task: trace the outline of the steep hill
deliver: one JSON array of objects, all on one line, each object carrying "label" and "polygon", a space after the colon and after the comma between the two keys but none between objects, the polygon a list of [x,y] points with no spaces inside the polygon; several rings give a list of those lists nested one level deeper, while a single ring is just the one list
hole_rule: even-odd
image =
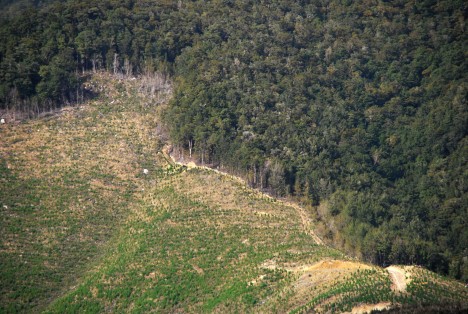
[{"label": "steep hill", "polygon": [[319,312],[337,312],[406,307],[459,309],[467,306],[468,292],[461,284],[416,266],[395,266],[385,269],[353,259],[337,250],[318,243],[313,234],[314,223],[308,210],[270,197],[250,188],[238,178],[204,168],[183,166],[174,163],[166,152],[159,119],[160,111],[171,92],[170,85],[162,83],[159,93],[150,95],[143,80],[117,80],[106,74],[97,74],[86,86],[102,94],[99,98],[78,107],[68,107],[40,119],[0,125],[0,204],[1,208],[0,271],[0,312],[44,312],[53,313],[76,312],[304,312],[314,309]]},{"label": "steep hill", "polygon": [[309,206],[321,206],[316,217],[321,220],[324,240],[338,246],[348,254],[385,266],[391,264],[421,264],[440,274],[466,281],[468,277],[468,231],[467,227],[468,177],[467,35],[467,2],[459,0],[334,0],[312,1],[273,0],[257,1],[208,0],[178,1],[128,0],[4,1],[0,5],[9,7],[0,14],[0,110],[12,110],[32,117],[71,103],[82,102],[91,95],[82,85],[84,72],[103,70],[124,77],[158,71],[171,76],[175,82],[173,98],[164,117],[172,142],[180,148],[191,151],[200,162],[215,165],[242,176],[252,186],[280,196],[291,195]]}]

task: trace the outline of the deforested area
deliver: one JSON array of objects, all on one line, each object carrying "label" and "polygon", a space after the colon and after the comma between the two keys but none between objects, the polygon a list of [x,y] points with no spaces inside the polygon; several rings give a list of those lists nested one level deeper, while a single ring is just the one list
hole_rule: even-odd
[{"label": "deforested area", "polygon": [[467,119],[466,4],[462,1],[80,1],[0,1],[0,193],[1,219],[0,283],[2,311],[95,312],[281,312],[406,311],[466,308],[466,290],[461,283],[468,279],[467,186]]}]

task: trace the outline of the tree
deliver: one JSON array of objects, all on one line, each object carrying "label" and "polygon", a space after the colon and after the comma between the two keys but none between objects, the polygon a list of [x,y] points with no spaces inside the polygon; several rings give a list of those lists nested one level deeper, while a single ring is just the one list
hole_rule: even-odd
[{"label": "tree", "polygon": [[39,73],[41,77],[41,80],[37,86],[37,92],[39,97],[42,101],[63,102],[75,100],[77,99],[74,92],[79,88],[79,80],[73,71],[76,66],[73,50],[70,48],[64,50],[59,54],[53,58],[51,62],[47,65],[41,66]]}]

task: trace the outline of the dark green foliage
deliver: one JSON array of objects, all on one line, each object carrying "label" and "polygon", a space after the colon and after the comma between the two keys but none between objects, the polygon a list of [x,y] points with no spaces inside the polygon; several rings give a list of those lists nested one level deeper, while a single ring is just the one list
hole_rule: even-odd
[{"label": "dark green foliage", "polygon": [[185,46],[190,45],[198,28],[198,18],[194,11],[187,13],[178,10],[176,4],[164,2],[157,4],[152,1],[92,1],[53,2],[47,5],[43,2],[40,7],[33,6],[33,1],[26,1],[9,6],[5,4],[14,14],[0,16],[0,109],[39,112],[69,102],[82,101],[84,92],[81,87],[80,81],[83,71],[106,69],[116,74],[129,76],[135,73],[151,72],[155,70],[170,72],[172,63]]},{"label": "dark green foliage", "polygon": [[244,175],[252,185],[280,195],[292,194],[316,205],[330,199],[328,218],[334,220],[344,246],[351,252],[378,263],[416,263],[458,278],[467,279],[467,165],[468,147],[466,135],[468,122],[466,72],[466,4],[462,1],[266,1],[259,3],[252,1],[85,1],[53,2],[46,10],[28,9],[2,19],[0,30],[0,108],[41,111],[55,104],[83,99],[80,84],[82,71],[104,69],[122,75],[158,70],[176,75],[176,90],[166,118],[173,141],[180,146],[189,149],[203,162],[221,166]]},{"label": "dark green foliage", "polygon": [[174,99],[166,117],[175,141],[186,148],[190,145],[197,156],[213,164],[219,164],[244,175],[252,185],[283,195],[290,193],[318,204],[324,199],[330,199],[329,214],[324,220],[335,220],[344,246],[348,251],[380,264],[399,263],[423,264],[438,272],[466,279],[468,275],[465,261],[468,235],[465,230],[467,202],[466,168],[468,111],[466,104],[466,81],[467,63],[464,56],[464,5],[450,1],[418,3],[414,2],[357,2],[320,4],[305,2],[282,1],[262,4],[248,3],[204,8],[201,37],[176,60],[178,81]]}]

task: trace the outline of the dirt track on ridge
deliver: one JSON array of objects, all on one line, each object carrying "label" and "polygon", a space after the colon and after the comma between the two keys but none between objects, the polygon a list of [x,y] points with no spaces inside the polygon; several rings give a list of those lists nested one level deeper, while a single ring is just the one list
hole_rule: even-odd
[{"label": "dirt track on ridge", "polygon": [[[301,219],[301,224],[304,232],[311,236],[316,243],[320,245],[324,245],[323,241],[316,235],[312,228],[312,223],[305,210],[305,209],[296,204],[289,202],[276,199],[277,202],[285,206],[290,207],[295,209],[299,215]],[[208,170],[227,177],[241,183],[246,185],[245,180],[241,178],[219,170],[210,168],[206,166],[202,166],[196,165],[193,161],[187,162],[183,162],[179,161],[172,155],[168,146],[163,148],[163,154],[167,156],[169,160],[178,165],[186,167],[190,169],[195,168],[201,169]],[[262,192],[258,190],[254,190],[258,193],[265,198],[272,198],[271,196]]]}]

